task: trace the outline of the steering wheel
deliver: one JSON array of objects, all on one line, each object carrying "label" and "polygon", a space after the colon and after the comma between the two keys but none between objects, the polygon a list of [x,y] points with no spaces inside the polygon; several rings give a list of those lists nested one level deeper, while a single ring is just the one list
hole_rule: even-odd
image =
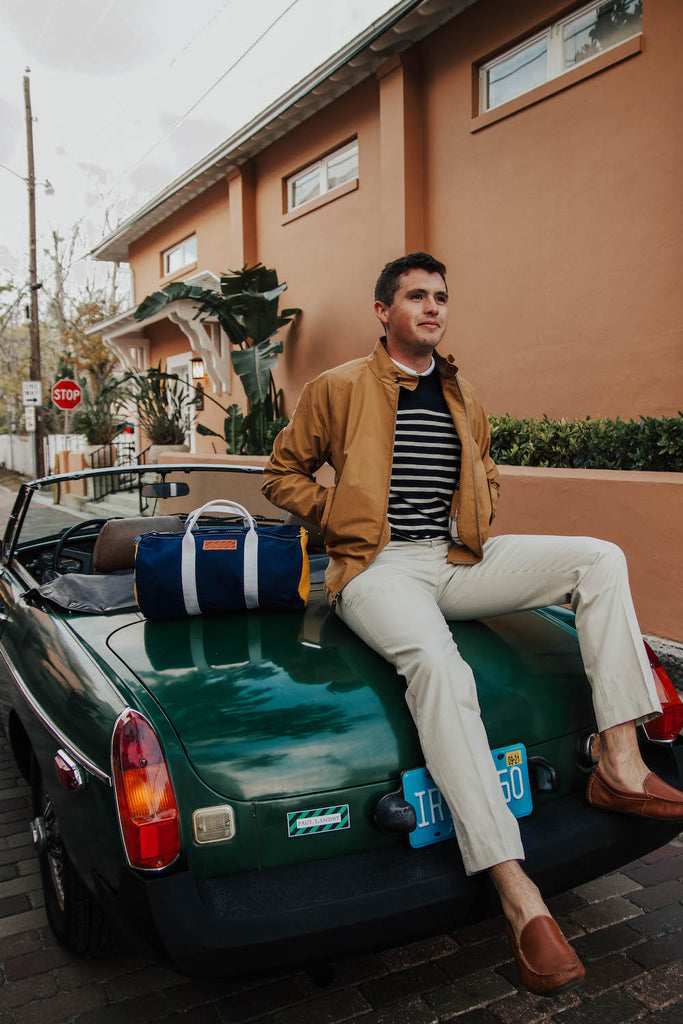
[{"label": "steering wheel", "polygon": [[[52,569],[47,571],[59,575],[65,574],[66,570],[59,567],[60,560],[67,557],[79,563],[78,573],[88,573],[92,564],[92,556],[90,552],[86,552],[67,546],[67,541],[90,539],[95,538],[104,524],[109,520],[105,517],[87,520],[81,521],[66,529],[59,539],[54,549]],[[97,527],[96,532],[93,527]]]}]

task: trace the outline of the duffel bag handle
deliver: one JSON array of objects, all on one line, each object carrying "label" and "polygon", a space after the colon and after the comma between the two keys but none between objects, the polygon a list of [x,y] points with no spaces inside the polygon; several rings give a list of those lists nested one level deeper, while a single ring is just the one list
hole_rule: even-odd
[{"label": "duffel bag handle", "polygon": [[222,511],[236,513],[243,516],[247,530],[244,540],[244,560],[243,571],[245,604],[247,609],[258,608],[258,537],[255,520],[243,506],[235,502],[220,499],[208,502],[191,513],[186,521],[181,553],[181,572],[183,597],[187,615],[200,615],[201,611],[198,598],[196,576],[196,555],[195,538],[192,531],[201,514],[207,511]]},{"label": "duffel bag handle", "polygon": [[185,525],[186,532],[192,529],[202,514],[208,511],[221,511],[239,514],[243,517],[245,525],[252,529],[256,528],[255,520],[245,507],[238,503],[225,499],[215,499],[194,510],[187,518]]}]

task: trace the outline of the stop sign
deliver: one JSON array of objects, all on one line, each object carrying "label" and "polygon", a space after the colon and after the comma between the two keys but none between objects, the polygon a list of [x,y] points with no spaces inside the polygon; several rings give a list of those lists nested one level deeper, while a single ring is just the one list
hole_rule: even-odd
[{"label": "stop sign", "polygon": [[51,397],[54,404],[59,408],[63,410],[69,410],[74,408],[82,401],[82,391],[81,387],[77,382],[67,379],[58,380],[52,387],[51,392]]}]

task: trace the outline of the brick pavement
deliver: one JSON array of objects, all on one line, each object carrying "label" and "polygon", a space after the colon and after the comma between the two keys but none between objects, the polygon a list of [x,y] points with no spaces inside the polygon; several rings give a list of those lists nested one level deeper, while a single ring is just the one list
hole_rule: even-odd
[{"label": "brick pavement", "polygon": [[[0,1023],[7,1024],[188,1024],[432,1024],[450,1020],[462,1024],[628,1024],[633,1020],[656,1024],[683,1024],[683,834],[670,845],[616,872],[554,898],[549,904],[587,966],[587,979],[581,988],[547,1000],[519,991],[499,919],[367,955],[342,957],[333,963],[334,977],[322,986],[308,970],[277,972],[256,978],[226,981],[194,981],[127,951],[87,961],[65,952],[52,936],[45,918],[37,860],[28,839],[29,791],[14,766],[5,737],[0,732]],[[11,492],[0,486],[0,521],[4,526],[12,499]]]},{"label": "brick pavement", "polygon": [[554,898],[549,904],[587,966],[587,979],[581,988],[546,1000],[519,990],[499,919],[367,955],[342,957],[333,963],[334,977],[322,986],[308,970],[274,972],[255,978],[225,981],[192,980],[126,951],[87,961],[63,951],[51,934],[44,914],[37,860],[28,839],[29,791],[15,767],[4,735],[0,734],[0,1021],[4,1024],[182,1024],[431,1024],[453,1020],[460,1024],[627,1024],[633,1020],[656,1024],[683,1024],[683,834],[671,844],[613,873]]}]

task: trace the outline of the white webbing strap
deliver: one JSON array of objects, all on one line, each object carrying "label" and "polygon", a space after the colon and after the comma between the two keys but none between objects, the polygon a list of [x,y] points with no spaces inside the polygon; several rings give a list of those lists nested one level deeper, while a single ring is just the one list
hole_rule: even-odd
[{"label": "white webbing strap", "polygon": [[245,604],[248,609],[258,608],[258,538],[255,521],[249,512],[240,504],[225,500],[214,500],[207,503],[192,512],[187,518],[181,549],[181,581],[184,604],[188,615],[197,615],[202,614],[198,599],[196,579],[196,555],[195,540],[192,530],[200,516],[207,511],[223,511],[241,515],[248,530],[244,540],[244,560],[243,571]]}]

